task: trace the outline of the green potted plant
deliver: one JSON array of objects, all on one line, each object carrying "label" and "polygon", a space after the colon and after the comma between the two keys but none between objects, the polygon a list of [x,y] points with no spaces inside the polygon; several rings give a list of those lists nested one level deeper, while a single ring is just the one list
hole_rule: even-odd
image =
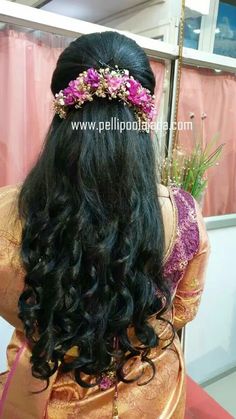
[{"label": "green potted plant", "polygon": [[[194,146],[191,152],[187,152],[181,147],[177,145],[172,151],[172,154],[164,159],[161,165],[161,183],[166,186],[173,185],[177,186],[191,193],[201,206],[203,205],[203,199],[208,180],[206,176],[206,171],[211,167],[219,164],[218,161],[221,155],[224,144],[221,144],[215,148],[215,145],[218,140],[218,135],[214,136],[207,145],[203,146],[203,135],[200,135],[200,139],[195,136]],[[202,122],[206,117],[206,113],[201,116]],[[189,117],[194,120],[194,115],[192,112]]]}]

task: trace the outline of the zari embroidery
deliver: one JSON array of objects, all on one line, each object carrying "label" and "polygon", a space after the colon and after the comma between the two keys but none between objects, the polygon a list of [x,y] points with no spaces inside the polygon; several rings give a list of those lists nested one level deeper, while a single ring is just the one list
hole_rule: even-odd
[{"label": "zari embroidery", "polygon": [[175,242],[170,255],[164,266],[164,276],[170,280],[172,290],[174,290],[182,276],[183,273],[189,262],[198,251],[200,241],[198,224],[194,201],[193,197],[188,192],[176,187],[171,187],[172,192],[177,210],[177,225]]}]

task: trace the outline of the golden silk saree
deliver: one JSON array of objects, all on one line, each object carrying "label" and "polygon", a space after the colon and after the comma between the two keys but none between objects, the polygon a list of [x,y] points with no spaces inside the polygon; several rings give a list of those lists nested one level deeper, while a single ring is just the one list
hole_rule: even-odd
[{"label": "golden silk saree", "polygon": [[[184,419],[185,403],[185,372],[184,359],[178,335],[176,333],[173,341],[167,348],[163,349],[171,338],[170,321],[178,331],[196,316],[204,285],[206,269],[210,251],[209,240],[200,208],[192,196],[178,187],[161,188],[162,209],[165,229],[165,233],[169,238],[163,262],[164,275],[169,282],[172,295],[172,306],[163,316],[163,320],[157,320],[155,314],[148,319],[160,337],[160,345],[152,350],[149,356],[155,365],[156,373],[154,377],[148,384],[142,385],[149,378],[150,368],[144,366],[139,358],[133,358],[125,365],[125,377],[129,379],[137,376],[143,370],[142,378],[129,384],[118,382],[118,393],[119,419]],[[74,418],[87,419],[112,419],[112,402],[114,394],[114,386],[103,390],[97,386],[90,388],[81,387],[74,379],[73,373],[62,374],[60,367],[51,378],[47,389],[43,391],[46,383],[33,377],[31,373],[30,356],[30,348],[25,337],[21,322],[18,317],[18,300],[24,286],[24,271],[19,256],[19,250],[21,234],[21,224],[16,215],[18,186],[0,187],[0,316],[14,326],[15,330],[7,349],[8,370],[0,374],[0,419],[70,419]],[[78,348],[74,347],[66,354],[71,358],[77,354]],[[131,326],[128,335],[137,344]],[[91,378],[83,376],[84,380],[89,382]]]}]

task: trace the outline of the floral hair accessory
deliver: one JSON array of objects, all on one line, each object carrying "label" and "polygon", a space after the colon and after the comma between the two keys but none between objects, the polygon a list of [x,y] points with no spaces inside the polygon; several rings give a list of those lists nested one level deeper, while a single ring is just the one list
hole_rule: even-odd
[{"label": "floral hair accessory", "polygon": [[132,107],[138,120],[142,122],[151,122],[156,114],[156,110],[154,104],[155,96],[151,95],[150,91],[140,85],[142,84],[129,75],[129,70],[120,70],[115,65],[115,69],[107,68],[99,68],[101,69],[90,68],[86,71],[82,72],[75,80],[70,81],[68,87],[56,94],[53,104],[55,112],[62,118],[66,118],[68,110],[72,106],[79,109],[85,102],[92,101],[94,96],[106,98],[110,100],[117,99],[124,102],[127,106]]}]

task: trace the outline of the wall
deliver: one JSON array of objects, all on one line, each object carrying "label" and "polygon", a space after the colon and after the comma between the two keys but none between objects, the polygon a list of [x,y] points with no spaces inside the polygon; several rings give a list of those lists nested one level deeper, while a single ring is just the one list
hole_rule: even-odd
[{"label": "wall", "polygon": [[140,7],[135,7],[130,10],[130,12],[126,11],[117,15],[112,18],[103,20],[98,23],[100,23],[116,29],[130,31],[130,32],[146,36],[155,37],[162,33],[165,33],[165,42],[174,43],[176,44],[177,38],[177,22],[180,11],[180,3],[175,0],[168,0],[162,3],[151,2],[148,7],[146,1],[142,10]]},{"label": "wall", "polygon": [[9,342],[11,338],[14,328],[6,322],[5,321],[1,316],[0,318],[0,334],[1,338],[0,343],[0,372],[1,372],[5,371],[7,367],[6,354],[6,349]]},{"label": "wall", "polygon": [[236,275],[235,264],[236,234],[236,227],[230,227],[209,231],[209,236],[212,249],[208,267],[205,289],[199,311],[195,320],[186,327],[186,347],[185,354],[188,374],[195,380],[200,383],[204,382],[231,368],[236,366],[236,335],[235,331],[236,315]]}]

